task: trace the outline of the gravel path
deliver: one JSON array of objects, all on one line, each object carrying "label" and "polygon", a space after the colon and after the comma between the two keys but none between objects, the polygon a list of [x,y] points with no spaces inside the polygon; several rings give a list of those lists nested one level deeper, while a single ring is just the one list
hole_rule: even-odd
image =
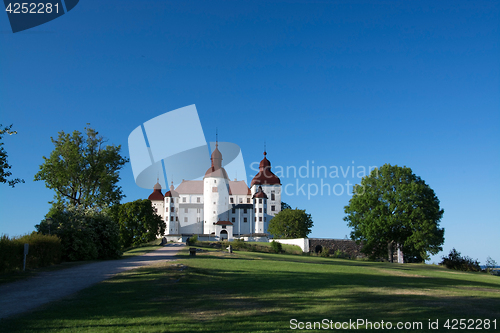
[{"label": "gravel path", "polygon": [[179,250],[183,248],[185,244],[170,244],[147,254],[118,260],[103,261],[60,270],[51,272],[43,272],[32,278],[16,282],[0,285],[0,319],[29,311],[49,302],[60,299],[111,277],[121,272],[139,267],[156,263],[160,261],[172,261]]}]

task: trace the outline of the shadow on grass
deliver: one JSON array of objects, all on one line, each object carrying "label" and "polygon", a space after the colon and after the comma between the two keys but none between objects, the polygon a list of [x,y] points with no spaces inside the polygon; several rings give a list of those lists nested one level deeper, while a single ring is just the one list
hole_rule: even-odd
[{"label": "shadow on grass", "polygon": [[[185,258],[177,263],[144,268],[122,274],[79,293],[74,297],[58,302],[32,314],[0,322],[0,331],[18,332],[71,331],[83,329],[90,332],[106,332],[125,330],[155,332],[159,331],[186,332],[200,330],[226,332],[249,332],[289,330],[292,317],[300,321],[320,321],[326,318],[338,322],[360,319],[375,321],[420,321],[426,329],[429,320],[455,318],[497,318],[500,314],[500,283],[468,280],[469,274],[450,277],[395,275],[400,269],[389,270],[393,266],[352,263],[340,260],[296,261],[269,255],[259,255],[259,259],[227,255],[216,257],[212,254],[189,257],[183,253],[180,257]],[[415,275],[424,274],[425,270],[405,268],[404,272],[415,271]]]}]

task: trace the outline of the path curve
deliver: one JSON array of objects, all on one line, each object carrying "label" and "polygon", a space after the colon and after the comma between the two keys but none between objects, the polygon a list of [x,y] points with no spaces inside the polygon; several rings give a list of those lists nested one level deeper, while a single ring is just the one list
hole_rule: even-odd
[{"label": "path curve", "polygon": [[121,272],[147,265],[151,265],[160,261],[170,261],[175,260],[175,254],[186,245],[179,243],[174,243],[160,248],[157,250],[142,255],[116,260],[103,261],[87,264],[51,272],[43,272],[31,278],[24,280],[0,285],[0,319],[5,318],[32,310],[44,304],[60,299],[111,277]]}]

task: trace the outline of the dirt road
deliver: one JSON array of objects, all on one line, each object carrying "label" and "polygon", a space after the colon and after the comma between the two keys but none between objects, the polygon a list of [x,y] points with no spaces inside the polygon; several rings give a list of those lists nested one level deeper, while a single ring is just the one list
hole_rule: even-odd
[{"label": "dirt road", "polygon": [[118,273],[143,266],[153,264],[162,261],[168,261],[175,260],[174,256],[186,245],[182,244],[168,244],[168,245],[143,255],[116,260],[112,260],[86,264],[79,266],[51,272],[44,272],[32,278],[16,282],[0,285],[0,319],[29,311],[49,302],[60,299],[109,278]]}]

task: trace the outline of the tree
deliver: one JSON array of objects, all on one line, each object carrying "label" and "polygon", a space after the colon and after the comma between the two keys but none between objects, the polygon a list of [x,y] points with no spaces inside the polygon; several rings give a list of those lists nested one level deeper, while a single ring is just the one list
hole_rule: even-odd
[{"label": "tree", "polygon": [[86,138],[78,131],[74,131],[72,135],[60,131],[57,139],[51,138],[55,147],[49,158],[43,157],[44,163],[40,166],[40,170],[35,176],[35,181],[44,180],[47,187],[56,191],[54,205],[63,206],[71,205],[85,208],[92,207],[104,208],[119,203],[124,196],[120,188],[117,184],[119,180],[119,171],[128,160],[120,155],[121,146],[105,145],[106,140],[91,128],[86,128]]},{"label": "tree", "polygon": [[123,248],[137,245],[151,241],[164,234],[166,228],[166,224],[159,215],[157,215],[149,200],[146,199],[142,200],[138,200],[115,206],[110,209],[113,211],[114,220],[118,222],[120,237],[120,241]]},{"label": "tree", "polygon": [[285,202],[282,201],[281,204],[281,211],[285,210],[286,209],[292,209],[290,205],[289,205]]},{"label": "tree", "polygon": [[313,224],[311,217],[311,215],[306,213],[305,210],[295,209],[285,209],[274,216],[269,223],[268,232],[275,238],[305,238],[311,231]]},{"label": "tree", "polygon": [[442,260],[439,264],[451,269],[466,271],[481,271],[480,265],[477,259],[475,260],[467,256],[462,257],[460,251],[459,253],[454,247],[449,253],[448,257],[442,256]]},{"label": "tree", "polygon": [[17,178],[9,180],[7,178],[13,174],[8,170],[12,167],[8,164],[7,157],[8,157],[7,153],[3,147],[4,142],[1,142],[2,139],[5,134],[13,135],[18,133],[11,130],[12,125],[3,128],[3,124],[0,124],[0,179],[0,183],[8,183],[9,186],[14,187],[18,183],[24,183],[25,181],[21,179]]},{"label": "tree", "polygon": [[429,258],[428,253],[435,254],[442,250],[441,246],[444,242],[444,229],[439,227],[439,223],[445,211],[439,207],[439,201],[433,190],[419,177],[412,173],[411,168],[394,166],[386,164],[380,168],[373,170],[370,175],[363,178],[360,185],[354,185],[352,198],[344,209],[347,215],[344,219],[352,229],[351,238],[363,244],[362,251],[372,258],[385,257],[390,252],[389,258],[392,262],[392,253],[398,246],[402,249],[407,262],[420,262]]}]

